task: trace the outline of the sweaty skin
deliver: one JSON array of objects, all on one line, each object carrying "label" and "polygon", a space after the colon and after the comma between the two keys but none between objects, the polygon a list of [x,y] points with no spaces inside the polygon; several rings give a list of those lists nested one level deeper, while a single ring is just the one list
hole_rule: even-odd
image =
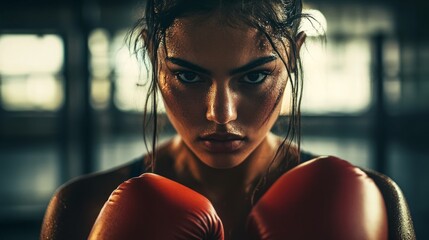
[{"label": "sweaty skin", "polygon": [[[282,140],[269,132],[278,117],[281,106],[281,100],[288,79],[287,68],[268,41],[260,32],[243,24],[235,26],[227,26],[215,15],[205,19],[199,16],[177,19],[169,29],[158,53],[159,65],[159,85],[169,119],[178,134],[160,153],[168,159],[174,159],[174,180],[190,187],[206,196],[213,204],[223,221],[226,237],[231,234],[232,229],[241,229],[249,210],[248,200],[250,187],[264,172]],[[284,48],[278,47],[280,52],[285,52]],[[162,165],[162,158],[157,161]]]},{"label": "sweaty skin", "polygon": [[[179,135],[157,148],[157,155],[155,173],[182,184],[202,194],[210,200],[222,220],[225,232],[225,239],[242,239],[244,227],[250,208],[249,194],[259,178],[265,171],[282,140],[269,132],[279,114],[281,100],[287,81],[287,68],[262,34],[244,24],[238,24],[233,27],[224,24],[216,13],[204,17],[199,16],[177,19],[169,29],[158,53],[159,73],[158,83],[166,106],[167,114]],[[106,200],[119,184],[136,175],[147,170],[150,156],[143,159],[108,171],[89,175],[70,182],[60,188],[52,198],[45,215],[41,232],[41,239],[86,239],[98,215]],[[289,159],[297,157],[297,150],[292,147],[287,154]],[[299,48],[306,36],[299,33],[296,40]],[[281,154],[273,166],[273,170],[286,156]],[[285,54],[286,50],[281,45],[277,46],[280,54]],[[268,188],[270,184],[265,184],[260,192]]]},{"label": "sweaty skin", "polygon": [[[257,30],[248,27],[234,28],[220,24],[216,16],[208,19],[198,21],[192,18],[178,19],[168,31],[165,43],[165,48],[160,48],[159,59],[159,84],[168,116],[184,143],[200,161],[213,168],[220,169],[232,168],[251,158],[261,158],[258,148],[268,143],[267,134],[279,115],[280,105],[278,100],[282,93],[287,81],[287,69],[271,47],[260,49],[257,44],[261,37]],[[235,151],[210,151],[200,138],[215,133],[232,133],[243,138],[238,147]],[[246,74],[260,71],[269,73],[263,82],[257,84],[245,82]],[[273,58],[270,61],[243,72],[233,71],[261,58]],[[190,76],[198,81],[190,83],[181,82],[176,75],[179,71],[195,74]],[[182,62],[190,63],[204,70],[194,69],[167,59],[178,59]],[[272,146],[274,151],[278,146]]]}]

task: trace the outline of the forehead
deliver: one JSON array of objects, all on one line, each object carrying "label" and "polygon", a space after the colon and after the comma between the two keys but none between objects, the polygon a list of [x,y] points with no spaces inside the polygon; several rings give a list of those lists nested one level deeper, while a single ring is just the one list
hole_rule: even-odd
[{"label": "forehead", "polygon": [[248,61],[258,57],[272,55],[274,51],[271,45],[262,32],[243,23],[232,26],[226,24],[217,16],[210,16],[205,18],[201,15],[196,17],[189,17],[176,19],[172,25],[167,31],[165,41],[168,57],[178,57],[204,65],[218,65],[221,61],[226,65],[237,65],[244,64]]}]

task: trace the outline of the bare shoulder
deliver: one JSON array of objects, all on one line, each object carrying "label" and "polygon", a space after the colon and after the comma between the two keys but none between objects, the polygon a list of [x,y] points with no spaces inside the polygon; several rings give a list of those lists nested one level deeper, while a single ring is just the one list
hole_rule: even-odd
[{"label": "bare shoulder", "polygon": [[122,166],[103,172],[87,175],[70,181],[59,188],[54,195],[51,200],[46,211],[41,232],[41,239],[86,239],[99,212],[110,195],[116,188],[119,184],[128,179],[135,176],[137,168],[143,169],[143,163],[140,159]]}]

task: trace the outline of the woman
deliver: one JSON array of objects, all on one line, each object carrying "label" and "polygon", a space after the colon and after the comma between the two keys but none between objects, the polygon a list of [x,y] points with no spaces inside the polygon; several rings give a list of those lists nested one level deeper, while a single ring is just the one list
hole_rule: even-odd
[{"label": "woman", "polygon": [[[305,39],[305,33],[298,31],[301,18],[305,16],[301,13],[302,5],[301,0],[179,1],[148,0],[145,15],[134,30],[137,50],[141,44],[143,51],[150,59],[153,74],[146,106],[152,105],[151,113],[156,113],[157,100],[156,93],[160,91],[170,121],[178,134],[164,145],[156,147],[156,132],[153,133],[153,150],[144,160],[111,171],[85,177],[66,184],[54,196],[47,210],[42,231],[42,238],[75,239],[86,239],[98,214],[112,191],[124,181],[145,172],[153,172],[189,188],[208,199],[219,217],[226,239],[245,239],[249,213],[276,180],[300,162],[299,133],[299,119],[301,92],[301,80],[299,51]],[[279,115],[284,94],[291,99],[287,137],[283,139],[269,132]],[[145,110],[145,127],[153,123],[156,130],[156,115],[152,116]],[[99,224],[92,231],[109,231]],[[381,206],[378,215],[385,216],[384,206]],[[380,194],[376,192],[374,198],[380,203]],[[334,164],[340,160],[328,160],[328,165]],[[287,83],[293,91],[285,93]],[[387,227],[381,223],[381,229]]]}]

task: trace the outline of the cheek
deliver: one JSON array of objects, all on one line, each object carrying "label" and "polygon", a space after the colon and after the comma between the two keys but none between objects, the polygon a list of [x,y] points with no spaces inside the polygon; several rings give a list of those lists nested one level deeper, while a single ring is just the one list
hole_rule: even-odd
[{"label": "cheek", "polygon": [[188,125],[194,124],[201,119],[201,114],[202,104],[197,104],[203,102],[198,100],[198,96],[196,94],[192,94],[190,91],[186,91],[176,84],[174,84],[176,80],[171,77],[166,77],[160,76],[162,80],[160,80],[160,88],[161,92],[168,115],[173,124],[177,127],[184,127],[189,128]]},{"label": "cheek", "polygon": [[247,124],[252,125],[256,128],[260,128],[261,127],[268,122],[269,124],[275,120],[278,115],[277,113],[280,108],[280,104],[286,84],[286,80],[278,80],[284,78],[276,78],[265,87],[259,91],[253,94],[249,94],[243,104],[243,115],[247,116],[242,118]]}]

